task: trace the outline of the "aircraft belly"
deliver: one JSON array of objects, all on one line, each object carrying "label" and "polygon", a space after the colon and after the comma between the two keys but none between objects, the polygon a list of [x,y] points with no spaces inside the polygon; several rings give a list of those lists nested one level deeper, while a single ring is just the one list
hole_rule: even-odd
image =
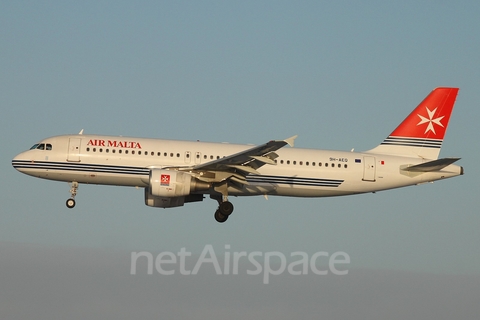
[{"label": "aircraft belly", "polygon": [[253,184],[247,185],[240,189],[238,188],[230,187],[228,191],[230,195],[238,196],[269,195],[287,196],[296,197],[325,197],[345,195],[358,192],[350,192],[334,187],[305,186],[294,186],[286,184]]},{"label": "aircraft belly", "polygon": [[276,187],[271,184],[251,184],[249,185],[245,185],[243,188],[229,187],[228,192],[230,195],[239,196],[247,196],[271,194],[275,194],[275,191]]},{"label": "aircraft belly", "polygon": [[279,186],[276,190],[275,194],[280,196],[303,197],[323,197],[338,196],[342,195],[351,194],[351,192],[347,192],[337,189],[339,188],[323,187],[299,187]]},{"label": "aircraft belly", "polygon": [[90,184],[112,185],[123,186],[135,186],[144,187],[148,186],[142,181],[142,175],[120,174],[102,173],[88,172],[90,173],[80,172],[68,172],[56,170],[48,170],[50,171],[43,172],[36,175],[37,177],[51,180],[62,181],[68,182],[75,181],[79,183]]},{"label": "aircraft belly", "polygon": [[[86,182],[83,183],[99,184],[106,185],[133,186],[145,187],[149,186],[143,182],[140,175],[115,174],[84,174],[82,179]],[[80,182],[82,181],[77,181]]]}]

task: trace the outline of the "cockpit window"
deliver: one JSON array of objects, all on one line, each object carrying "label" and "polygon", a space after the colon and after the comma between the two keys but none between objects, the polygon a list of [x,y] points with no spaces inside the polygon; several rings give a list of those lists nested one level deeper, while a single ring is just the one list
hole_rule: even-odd
[{"label": "cockpit window", "polygon": [[42,144],[36,144],[29,149],[31,150],[35,149],[42,150],[52,150],[52,145],[50,144],[40,143]]}]

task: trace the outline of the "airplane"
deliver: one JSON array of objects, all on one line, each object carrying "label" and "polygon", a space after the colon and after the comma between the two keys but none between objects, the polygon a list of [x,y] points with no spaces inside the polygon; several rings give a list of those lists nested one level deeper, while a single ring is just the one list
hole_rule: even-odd
[{"label": "airplane", "polygon": [[164,208],[181,207],[186,203],[202,201],[208,195],[219,203],[214,215],[215,220],[221,223],[226,221],[235,209],[228,196],[253,196],[328,197],[361,194],[431,182],[464,174],[463,167],[453,164],[461,158],[438,158],[459,88],[440,87],[433,90],[379,146],[364,152],[284,148],[287,144],[293,148],[296,135],[284,140],[272,140],[257,146],[236,144],[170,140],[84,134],[82,129],[79,134],[49,137],[33,145],[30,149],[15,156],[11,163],[15,169],[30,176],[69,183],[71,197],[65,202],[68,208],[74,208],[79,184],[89,184],[127,186],[144,188],[144,199],[147,206]]}]

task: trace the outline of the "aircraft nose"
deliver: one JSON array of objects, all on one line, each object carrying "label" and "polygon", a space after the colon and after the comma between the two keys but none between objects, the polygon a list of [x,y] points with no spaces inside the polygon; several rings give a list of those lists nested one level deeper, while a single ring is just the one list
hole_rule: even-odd
[{"label": "aircraft nose", "polygon": [[22,162],[23,164],[26,160],[26,156],[25,158],[24,152],[21,153],[15,156],[12,160],[12,166],[17,170],[21,172],[22,170]]}]

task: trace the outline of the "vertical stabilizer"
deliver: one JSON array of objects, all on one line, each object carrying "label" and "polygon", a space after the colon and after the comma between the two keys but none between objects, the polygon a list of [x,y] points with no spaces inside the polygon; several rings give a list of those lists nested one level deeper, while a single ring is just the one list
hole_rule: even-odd
[{"label": "vertical stabilizer", "polygon": [[375,153],[419,157],[427,159],[437,159],[439,154],[458,92],[459,88],[435,88],[410,114],[380,145],[366,152],[371,153]]}]

